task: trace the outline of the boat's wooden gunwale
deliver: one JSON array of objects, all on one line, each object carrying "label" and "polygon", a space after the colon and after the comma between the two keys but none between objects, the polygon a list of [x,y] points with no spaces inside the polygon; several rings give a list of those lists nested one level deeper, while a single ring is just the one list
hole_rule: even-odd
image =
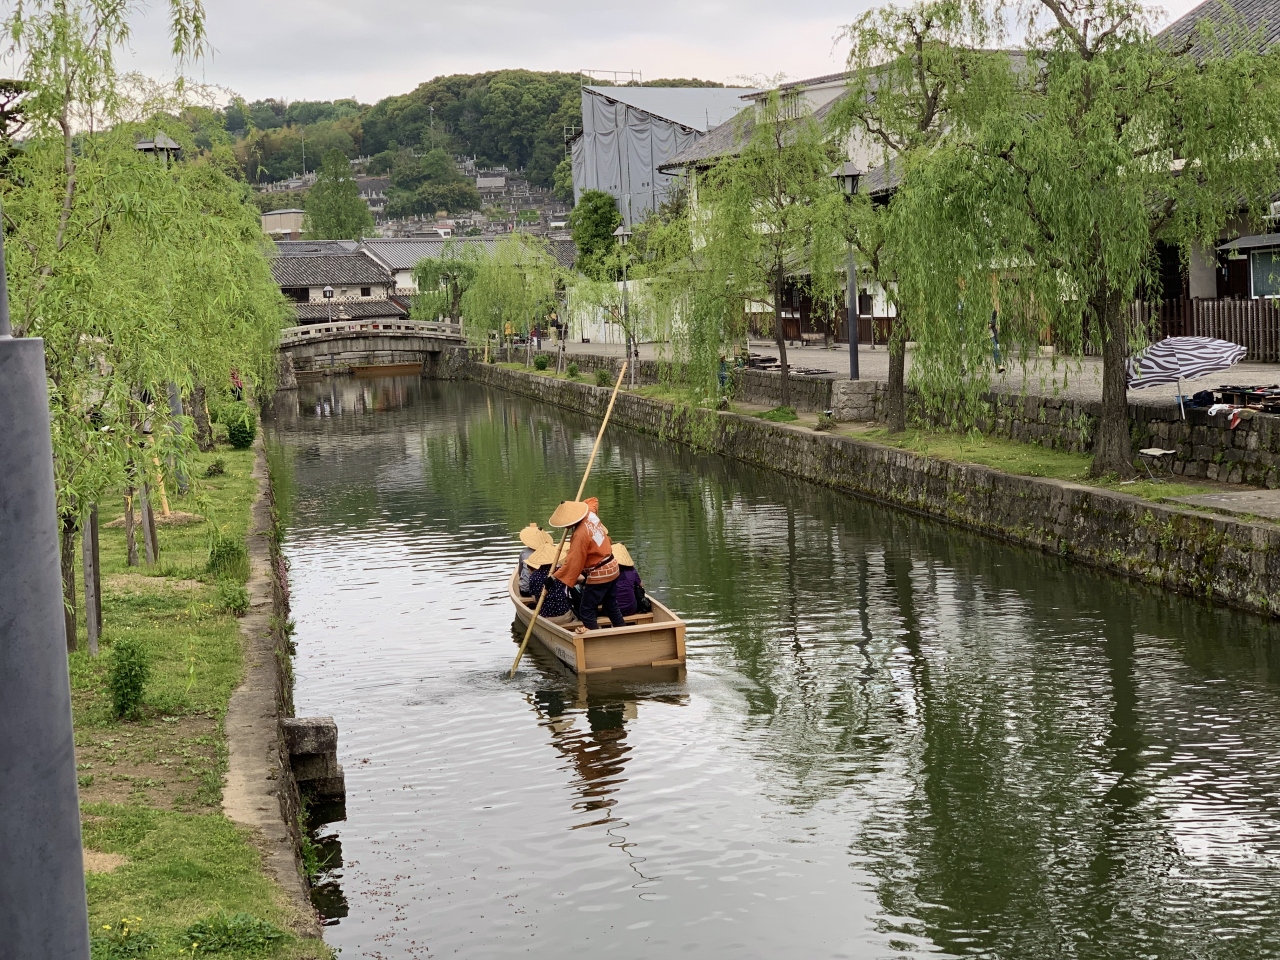
[{"label": "boat's wooden gunwale", "polygon": [[[616,668],[683,665],[685,659],[684,622],[662,603],[650,598],[653,605],[652,619],[647,622],[630,624],[623,627],[607,627],[583,633],[578,633],[539,615],[533,627],[533,635],[561,661],[580,674],[604,673]],[[532,606],[519,594],[518,569],[509,579],[509,595],[516,609],[517,619],[527,627],[533,613]],[[650,639],[658,649],[642,651],[634,646]],[[600,665],[597,661],[615,659],[621,656],[622,661]]]}]

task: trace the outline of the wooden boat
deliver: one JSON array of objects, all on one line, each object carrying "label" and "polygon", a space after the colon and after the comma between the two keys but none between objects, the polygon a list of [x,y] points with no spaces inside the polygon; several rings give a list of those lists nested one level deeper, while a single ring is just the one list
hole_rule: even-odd
[{"label": "wooden boat", "polygon": [[[651,596],[652,613],[639,613],[626,617],[627,626],[610,627],[579,633],[539,615],[533,630],[534,636],[563,663],[580,675],[598,674],[629,667],[667,667],[684,665],[685,659],[685,623],[668,608]],[[509,580],[509,593],[521,626],[527,629],[537,598],[524,598],[519,592],[518,569]]]}]

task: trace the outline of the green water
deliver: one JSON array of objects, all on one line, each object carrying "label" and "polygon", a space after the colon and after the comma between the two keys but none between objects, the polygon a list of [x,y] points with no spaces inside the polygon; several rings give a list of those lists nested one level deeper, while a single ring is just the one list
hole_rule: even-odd
[{"label": "green water", "polygon": [[659,956],[746,957],[1246,958],[1280,955],[1280,647],[1270,622],[1202,605],[741,465],[611,429],[589,487],[613,536],[629,545],[648,588],[688,619],[688,671],[579,682],[536,649],[514,682],[504,679],[515,650],[505,581],[519,547],[513,534],[573,492],[595,435],[591,420],[472,384],[405,379],[311,384],[279,408],[269,434],[283,494],[296,623],[297,713],[336,717],[349,798],[346,819],[320,832],[336,859],[317,893],[330,917],[325,937],[347,957]]}]

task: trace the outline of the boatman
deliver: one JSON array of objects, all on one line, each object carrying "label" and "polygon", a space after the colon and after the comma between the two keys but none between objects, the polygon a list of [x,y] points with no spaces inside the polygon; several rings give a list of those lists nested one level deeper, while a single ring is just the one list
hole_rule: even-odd
[{"label": "boatman", "polygon": [[566,501],[561,503],[550,519],[550,526],[558,528],[572,528],[567,556],[552,576],[568,587],[575,586],[580,575],[585,577],[578,615],[586,629],[598,629],[596,611],[602,605],[613,627],[625,626],[625,620],[618,606],[616,594],[616,582],[620,573],[619,566],[612,554],[612,544],[606,528],[598,516],[598,502],[596,498],[589,498],[585,501]]}]

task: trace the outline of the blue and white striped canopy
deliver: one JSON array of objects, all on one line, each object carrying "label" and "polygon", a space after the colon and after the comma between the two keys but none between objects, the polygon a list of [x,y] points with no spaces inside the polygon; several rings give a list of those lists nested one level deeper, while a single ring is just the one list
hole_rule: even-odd
[{"label": "blue and white striped canopy", "polygon": [[1227,369],[1242,360],[1246,353],[1246,348],[1231,342],[1207,337],[1170,337],[1148,347],[1126,361],[1127,388],[1137,390],[1163,384],[1175,384],[1182,380],[1190,380]]}]

